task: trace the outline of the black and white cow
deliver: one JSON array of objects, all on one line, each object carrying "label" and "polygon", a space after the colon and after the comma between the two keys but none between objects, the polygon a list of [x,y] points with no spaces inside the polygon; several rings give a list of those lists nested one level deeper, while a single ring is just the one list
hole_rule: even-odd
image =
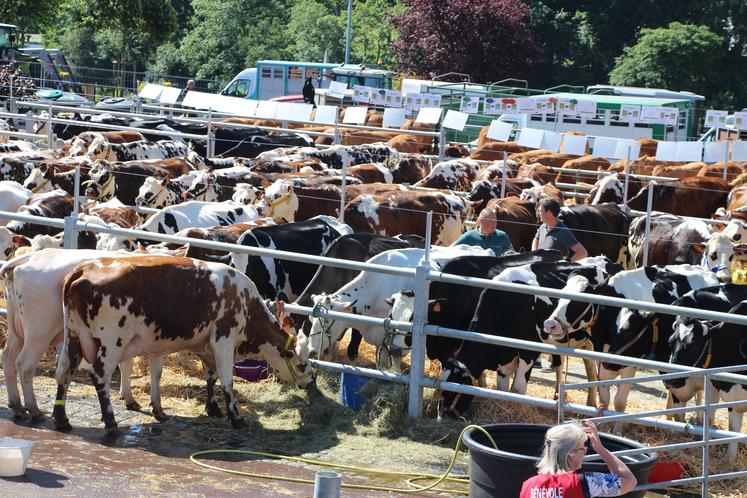
[{"label": "black and white cow", "polygon": [[368,163],[386,162],[390,159],[399,155],[398,151],[383,143],[351,146],[336,145],[323,150],[318,150],[312,147],[298,148],[284,148],[262,153],[256,158],[260,161],[276,159],[285,155],[297,154],[303,157],[318,159],[332,169],[339,169],[350,166]]},{"label": "black and white cow", "polygon": [[[543,316],[552,309],[557,300],[529,294],[486,289],[481,292],[469,329],[474,332],[529,341],[541,341],[567,347],[574,347],[588,344],[588,335],[583,331],[572,334],[563,341],[553,342],[543,332]],[[478,379],[485,370],[495,369],[497,376],[497,388],[524,394],[535,360],[540,356],[539,352],[466,341],[455,358],[459,363],[449,359],[441,378],[448,381],[461,378]],[[619,271],[621,266],[604,257],[585,258],[580,263],[564,262],[540,262],[506,269],[492,280],[561,289],[571,276],[579,275],[590,281],[602,282],[608,275]],[[442,412],[459,417],[469,406],[473,397],[450,392],[442,392]],[[595,376],[595,370],[592,365],[587,365],[587,373],[592,380]],[[556,380],[560,382],[560,368],[556,368]],[[593,402],[595,397],[590,393],[588,402]]]},{"label": "black and white cow", "polygon": [[0,154],[0,180],[9,181],[14,181],[23,184],[26,179],[39,164],[40,162],[49,160],[53,155],[46,153],[24,153],[20,154]]},{"label": "black and white cow", "polygon": [[[258,227],[247,231],[236,241],[239,245],[300,253],[311,255],[322,255],[334,240],[352,232],[348,226],[329,216],[319,216],[306,221],[270,226]],[[295,300],[311,280],[317,270],[318,265],[274,258],[232,252],[230,255],[232,266],[243,272],[253,280],[262,296],[272,300],[282,292],[290,300]]]},{"label": "black and white cow", "polygon": [[86,155],[94,159],[102,159],[110,161],[128,161],[148,159],[164,159],[174,157],[186,157],[188,153],[188,148],[186,144],[179,142],[166,140],[162,140],[157,142],[139,141],[121,144],[106,142],[103,138],[99,137],[92,142],[87,151]]},{"label": "black and white cow", "polygon": [[[621,272],[611,277],[606,282],[594,284],[581,276],[570,278],[563,290],[567,291],[608,296],[653,303],[668,304],[689,291],[719,284],[715,275],[701,267],[689,265],[672,265],[665,267],[647,267]],[[561,299],[544,324],[544,331],[555,341],[582,330],[588,330],[595,343],[608,344],[615,342],[615,334],[630,337],[644,331],[649,313],[627,308],[612,307]],[[630,378],[635,375],[636,367],[613,365],[603,362],[599,369],[599,380],[610,380],[617,377]],[[622,384],[618,390],[615,399],[615,410],[623,412],[626,406],[631,384]],[[609,404],[610,396],[609,388],[600,388],[600,402],[605,407]],[[612,353],[621,353],[611,349]]]},{"label": "black and white cow", "polygon": [[[713,326],[707,322],[690,318],[680,317],[674,323],[673,331],[669,341],[671,350],[670,363],[703,368],[715,368],[747,364],[747,336],[744,326],[722,322]],[[714,402],[719,399],[726,402],[747,400],[747,385],[712,379],[711,384]],[[696,379],[688,378],[686,384],[665,381],[671,392],[681,402],[686,402],[693,394],[697,386]],[[729,408],[729,431],[741,432],[745,407],[737,408]],[[747,315],[747,302],[743,301],[729,310],[729,313],[743,316]],[[737,442],[733,442],[728,445],[727,456],[734,460],[737,455]],[[747,371],[735,371],[736,374],[747,375]]]},{"label": "black and white cow", "polygon": [[[33,196],[26,205],[20,207],[17,212],[23,214],[55,219],[61,219],[71,215],[73,208],[73,197],[63,190],[57,190]],[[61,231],[61,228],[41,225],[29,222],[19,221],[12,221],[5,226],[12,232],[18,235],[22,235],[30,238],[40,234],[49,235],[53,235]]]}]

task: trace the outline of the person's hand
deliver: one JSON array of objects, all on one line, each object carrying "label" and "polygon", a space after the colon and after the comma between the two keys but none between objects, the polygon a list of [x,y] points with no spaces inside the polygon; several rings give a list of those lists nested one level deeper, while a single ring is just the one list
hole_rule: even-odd
[{"label": "person's hand", "polygon": [[597,426],[594,422],[586,420],[587,421],[583,421],[583,426],[584,430],[588,435],[591,444],[595,451],[599,452],[601,447],[603,448],[598,432]]}]

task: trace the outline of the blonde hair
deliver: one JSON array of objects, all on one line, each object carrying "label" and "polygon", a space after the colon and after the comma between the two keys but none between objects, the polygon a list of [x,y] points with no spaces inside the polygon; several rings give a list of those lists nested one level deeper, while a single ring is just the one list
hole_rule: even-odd
[{"label": "blonde hair", "polygon": [[542,456],[537,465],[538,473],[546,473],[555,474],[572,472],[569,463],[568,458],[571,452],[576,448],[578,444],[584,444],[587,438],[587,435],[579,422],[570,422],[549,428],[545,437],[545,442]]}]

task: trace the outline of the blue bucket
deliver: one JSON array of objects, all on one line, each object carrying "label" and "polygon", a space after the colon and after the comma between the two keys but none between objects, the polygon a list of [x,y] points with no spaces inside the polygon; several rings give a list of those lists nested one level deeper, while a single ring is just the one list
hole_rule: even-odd
[{"label": "blue bucket", "polygon": [[360,391],[370,379],[367,377],[360,375],[342,372],[340,380],[340,395],[341,403],[355,411],[359,411],[366,399],[360,394]]}]

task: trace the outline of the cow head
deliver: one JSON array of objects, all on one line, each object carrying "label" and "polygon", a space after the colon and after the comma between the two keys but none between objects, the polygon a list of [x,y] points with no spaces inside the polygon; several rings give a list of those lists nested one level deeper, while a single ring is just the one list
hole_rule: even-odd
[{"label": "cow head", "polygon": [[[598,306],[590,303],[579,302],[561,298],[551,316],[544,323],[544,330],[553,342],[566,342],[568,335],[576,331],[592,327],[596,321],[598,314]],[[587,278],[582,275],[574,275],[569,278],[563,291],[580,293],[592,291],[593,287]]]},{"label": "cow head", "polygon": [[724,229],[722,233],[735,243],[743,243],[747,242],[747,226],[742,220],[736,219],[731,219]]},{"label": "cow head", "polygon": [[13,233],[7,228],[0,225],[0,260],[4,261],[11,259],[14,255],[16,249],[20,247],[29,245],[28,238]]},{"label": "cow head", "polygon": [[140,188],[134,204],[141,207],[149,207],[154,209],[158,209],[179,203],[182,191],[181,184],[172,180],[168,177],[161,178],[147,177]]},{"label": "cow head", "polygon": [[624,194],[624,175],[619,173],[602,177],[596,182],[589,193],[589,204],[596,205],[609,202],[622,203]]},{"label": "cow head", "polygon": [[[675,364],[707,368],[710,362],[709,353],[710,340],[709,322],[687,317],[678,317],[674,322],[672,334],[669,339],[670,355],[669,362]],[[679,378],[664,381],[665,385],[670,389],[680,402],[687,402],[695,393],[697,386],[691,379]]]},{"label": "cow head", "polygon": [[83,156],[87,151],[87,143],[81,138],[77,138],[72,139],[71,144],[68,151],[68,156]]},{"label": "cow head", "polygon": [[296,352],[304,364],[310,359],[325,358],[347,328],[344,322],[326,316],[326,311],[334,311],[359,314],[355,309],[355,301],[351,302],[343,301],[341,296],[324,294],[318,295],[312,295],[316,316],[309,316],[309,330],[307,336],[304,332],[300,332],[296,346]]},{"label": "cow head", "polygon": [[89,199],[95,199],[108,200],[115,196],[116,188],[114,175],[112,170],[112,166],[108,161],[100,160],[94,163],[89,173],[90,180],[87,183],[85,194]]},{"label": "cow head", "polygon": [[214,202],[218,202],[222,191],[221,186],[217,184],[215,175],[211,173],[201,173],[196,176],[188,188],[182,192],[183,201],[196,200],[194,201]]},{"label": "cow head", "polygon": [[249,205],[257,204],[262,195],[261,190],[250,184],[244,183],[240,183],[236,185],[232,200],[238,204]]},{"label": "cow head", "polygon": [[[450,391],[439,391],[439,416],[443,416],[456,419],[461,419],[471,403],[474,396]],[[443,366],[443,369],[439,377],[440,382],[449,382],[470,385],[476,385],[477,381],[473,375],[465,365],[453,357],[450,357]]]},{"label": "cow head", "polygon": [[713,234],[710,241],[706,243],[701,265],[716,274],[717,278],[723,282],[731,282],[731,277],[730,268],[735,252],[735,244],[727,234],[723,232]]},{"label": "cow head", "polygon": [[299,206],[299,201],[298,197],[294,192],[294,185],[292,181],[286,180],[277,180],[266,188],[264,196],[256,205],[261,216],[270,217],[280,217],[291,221],[295,220],[295,215]]},{"label": "cow head", "polygon": [[115,154],[113,152],[111,146],[104,138],[105,137],[98,135],[91,142],[86,153],[87,156],[94,160],[103,160],[114,161],[117,159]]},{"label": "cow head", "polygon": [[[286,315],[281,317],[278,328],[282,328],[282,333],[284,337],[280,345],[273,346],[267,343],[259,347],[262,355],[272,366],[280,378],[287,382],[295,383],[298,387],[305,388],[309,387],[314,381],[312,371],[297,353],[298,348],[296,332],[295,332],[293,319]],[[272,321],[278,324],[273,316]]]},{"label": "cow head", "polygon": [[54,174],[55,170],[54,166],[50,166],[44,163],[39,167],[33,169],[22,185],[34,193],[47,192],[54,190],[54,187],[51,183],[51,179]]}]

